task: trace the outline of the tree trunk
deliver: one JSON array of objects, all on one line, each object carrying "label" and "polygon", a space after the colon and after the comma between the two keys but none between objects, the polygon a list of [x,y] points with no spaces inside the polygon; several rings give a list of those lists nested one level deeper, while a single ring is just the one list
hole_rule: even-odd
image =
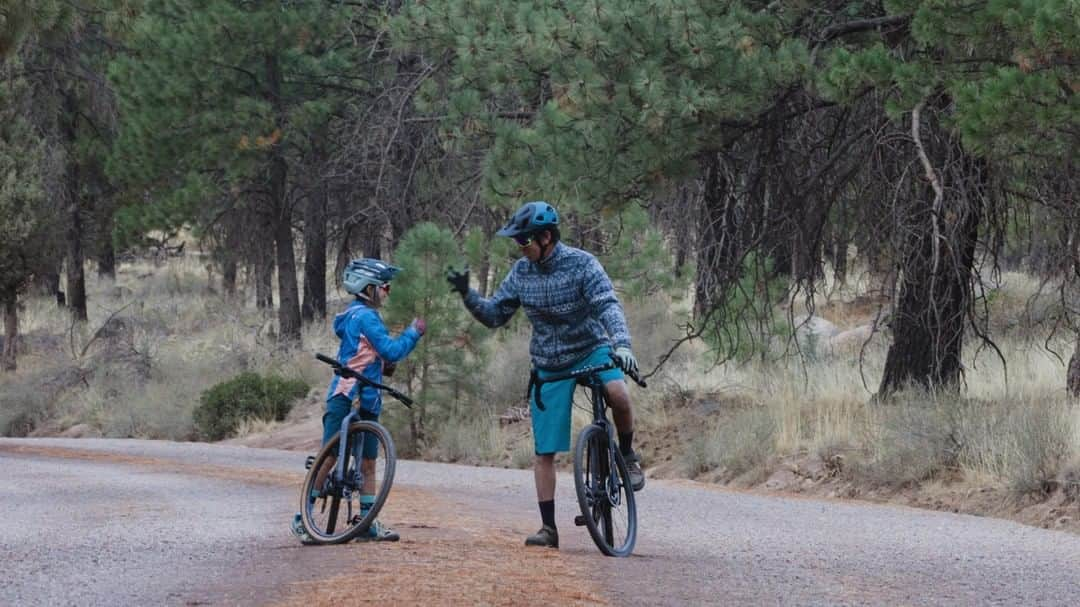
[{"label": "tree trunk", "polygon": [[671,229],[675,236],[672,244],[675,250],[674,273],[676,278],[682,278],[690,258],[690,254],[694,245],[694,241],[692,237],[695,218],[691,212],[696,196],[694,189],[691,185],[683,185],[679,190],[677,202],[674,207],[674,216],[671,220]]},{"label": "tree trunk", "polygon": [[485,298],[491,296],[488,291],[489,275],[491,272],[491,251],[490,246],[486,246],[480,260],[480,266],[477,270],[477,290]]},{"label": "tree trunk", "polygon": [[[273,257],[267,253],[256,252],[254,260],[256,296],[256,308],[270,311],[274,307],[273,294]],[[264,213],[259,213],[259,223],[263,227],[261,234],[275,234],[275,241],[276,237],[273,219]]]},{"label": "tree trunk", "polygon": [[846,283],[848,268],[848,249],[850,241],[846,204],[841,202],[842,206],[839,210],[838,217],[833,228],[830,241],[831,260],[833,264],[833,273],[835,284],[843,287]]},{"label": "tree trunk", "polygon": [[99,277],[111,280],[116,280],[116,256],[112,237],[113,219],[113,204],[106,203],[105,208],[99,212],[98,224],[97,269]]},{"label": "tree trunk", "polygon": [[116,271],[115,250],[112,244],[111,238],[107,238],[101,244],[101,249],[97,260],[98,264],[98,277],[115,280],[116,276]]},{"label": "tree trunk", "polygon": [[[74,319],[78,321],[86,321],[88,317],[85,286],[84,257],[81,239],[81,223],[78,201],[68,206],[69,218],[69,228],[67,232],[66,287],[66,301]],[[68,171],[77,172],[76,168]]]},{"label": "tree trunk", "polygon": [[[909,234],[905,249],[898,296],[891,323],[893,340],[888,352],[878,395],[885,397],[909,385],[932,387],[956,387],[961,381],[963,340],[971,299],[975,251],[988,174],[982,163],[966,155],[956,141],[946,140],[936,154],[922,155],[927,161],[928,179],[934,191],[924,187],[918,188],[924,195],[913,201],[909,225],[898,227]],[[941,184],[938,169],[948,163],[953,167],[946,173],[950,181],[948,191]],[[917,112],[913,131],[917,132]]]},{"label": "tree trunk", "polygon": [[291,213],[285,197],[286,177],[287,166],[283,158],[277,156],[272,160],[271,175],[271,189],[277,208],[277,214],[274,230],[278,278],[279,305],[278,309],[279,329],[279,341],[299,344],[301,339],[301,320],[296,267],[291,219]]},{"label": "tree trunk", "polygon": [[52,271],[44,272],[35,279],[35,289],[41,294],[55,297],[58,306],[62,307],[66,306],[66,297],[60,288],[60,274],[59,269]]},{"label": "tree trunk", "polygon": [[237,274],[238,264],[235,256],[229,256],[223,261],[222,276],[222,283],[223,291],[227,298],[234,298],[236,293]]},{"label": "tree trunk", "polygon": [[[301,340],[301,317],[292,229],[292,211],[287,198],[287,186],[288,166],[279,148],[272,152],[270,160],[270,186],[271,206],[274,211],[274,229],[278,276],[279,304],[278,314],[279,322],[279,342],[299,345]],[[281,95],[282,85],[282,73],[277,55],[267,55],[265,59],[267,74],[269,100],[274,109],[278,130],[284,129],[285,111]]]},{"label": "tree trunk", "polygon": [[4,341],[2,351],[0,355],[0,371],[14,372],[17,367],[18,314],[17,309],[17,297],[13,294],[7,294],[0,298],[0,303],[3,307],[4,325]]},{"label": "tree trunk", "polygon": [[1067,373],[1067,391],[1070,396],[1075,397],[1080,397],[1080,332],[1076,337],[1076,343],[1074,348],[1074,352],[1070,360]]},{"label": "tree trunk", "polygon": [[239,222],[234,218],[230,218],[225,225],[225,243],[224,247],[219,246],[215,256],[219,259],[222,267],[222,289],[226,298],[233,299],[236,295],[239,259],[240,239],[240,231]]},{"label": "tree trunk", "polygon": [[326,306],[327,219],[326,215],[327,203],[327,193],[325,187],[320,185],[316,187],[305,208],[304,233],[305,258],[304,263],[304,295],[301,313],[303,321],[310,322],[316,318],[324,319],[327,313]]},{"label": "tree trunk", "polygon": [[64,119],[64,134],[68,147],[68,154],[66,159],[65,190],[68,218],[68,228],[66,236],[67,256],[66,260],[67,302],[74,320],[79,321],[87,321],[87,309],[84,268],[85,260],[82,240],[83,234],[81,211],[81,190],[79,165],[75,156],[76,124],[78,113],[78,105],[75,91],[68,91],[64,97],[64,105],[67,113]]},{"label": "tree trunk", "polygon": [[[339,281],[345,269],[352,258],[352,249],[350,240],[355,230],[355,226],[350,225],[344,227],[340,242],[337,246],[334,275]],[[333,284],[335,289],[340,286],[340,282]]]}]

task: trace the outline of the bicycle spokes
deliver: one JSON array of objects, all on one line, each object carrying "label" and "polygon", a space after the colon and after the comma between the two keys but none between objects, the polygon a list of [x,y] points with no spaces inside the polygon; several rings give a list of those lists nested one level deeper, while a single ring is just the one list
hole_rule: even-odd
[{"label": "bicycle spokes", "polygon": [[373,422],[355,422],[348,428],[346,449],[339,449],[340,438],[336,437],[321,450],[308,473],[304,488],[306,498],[302,506],[302,516],[305,527],[315,540],[324,543],[335,543],[351,539],[370,525],[389,492],[393,477],[395,456],[392,442],[384,428]]},{"label": "bicycle spokes", "polygon": [[632,551],[636,536],[636,509],[624,462],[604,428],[594,425],[583,430],[575,450],[575,483],[583,515],[583,521],[597,545],[606,554],[616,556],[626,556]]}]

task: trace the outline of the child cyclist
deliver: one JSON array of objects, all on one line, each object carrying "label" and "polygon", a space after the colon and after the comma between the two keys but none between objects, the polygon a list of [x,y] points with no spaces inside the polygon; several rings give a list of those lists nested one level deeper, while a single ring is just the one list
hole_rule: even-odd
[{"label": "child cyclist", "polygon": [[[382,373],[391,374],[394,363],[404,359],[414,348],[426,329],[425,319],[417,318],[396,338],[390,336],[377,310],[389,297],[391,281],[401,269],[374,258],[352,260],[343,272],[343,287],[356,297],[346,310],[335,317],[333,325],[336,334],[341,340],[337,355],[337,361],[376,383],[382,383]],[[371,387],[360,387],[356,380],[335,375],[329,385],[325,413],[323,417],[323,446],[339,433],[342,421],[349,413],[354,399],[360,398],[359,418],[363,420],[378,421],[381,410],[381,391]],[[397,541],[400,534],[376,520],[357,540]],[[304,543],[311,543],[312,538],[304,531],[299,512],[293,519],[292,530]],[[361,489],[361,514],[375,502],[375,495]],[[335,464],[332,457],[319,473],[315,486],[320,486]],[[361,467],[374,469],[374,459],[365,453],[361,463]]]}]

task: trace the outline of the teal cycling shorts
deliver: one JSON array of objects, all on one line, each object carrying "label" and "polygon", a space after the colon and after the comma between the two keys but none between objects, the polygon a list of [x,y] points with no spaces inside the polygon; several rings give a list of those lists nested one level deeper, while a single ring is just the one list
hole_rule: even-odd
[{"label": "teal cycling shorts", "polygon": [[[569,451],[570,447],[572,401],[576,383],[573,379],[543,384],[541,396],[546,410],[540,411],[536,405],[534,393],[530,392],[530,407],[535,451],[537,455]],[[611,348],[604,345],[576,363],[558,370],[547,370],[537,369],[538,376],[542,379],[554,375],[578,370],[588,366],[602,365],[611,361],[610,354]],[[623,379],[624,375],[618,367],[599,373],[602,383]]]}]

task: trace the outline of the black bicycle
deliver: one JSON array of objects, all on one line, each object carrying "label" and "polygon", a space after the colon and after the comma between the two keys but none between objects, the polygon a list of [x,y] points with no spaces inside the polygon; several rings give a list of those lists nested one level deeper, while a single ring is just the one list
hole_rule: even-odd
[{"label": "black bicycle", "polygon": [[[395,448],[389,432],[376,421],[360,419],[358,398],[351,411],[342,422],[340,432],[307,461],[307,471],[301,494],[301,519],[304,527],[315,543],[334,544],[347,542],[367,531],[387,499],[393,480],[396,462]],[[326,355],[316,354],[317,359],[331,366],[337,375],[383,391],[407,406],[411,406],[413,401],[407,396],[390,387],[371,381]]]},{"label": "black bicycle", "polygon": [[[619,367],[613,355],[612,362],[587,367],[571,372],[553,375],[541,380],[534,370],[530,380],[530,388],[535,390],[537,408],[545,410],[540,396],[543,383],[571,380],[588,388],[593,415],[593,422],[582,430],[576,440],[573,463],[575,488],[582,514],[575,518],[576,524],[587,528],[594,542],[606,556],[626,557],[632,553],[636,540],[637,526],[635,497],[624,458],[616,443],[614,424],[608,420],[606,395],[599,374]],[[643,389],[648,385],[638,375],[623,371]]]}]

